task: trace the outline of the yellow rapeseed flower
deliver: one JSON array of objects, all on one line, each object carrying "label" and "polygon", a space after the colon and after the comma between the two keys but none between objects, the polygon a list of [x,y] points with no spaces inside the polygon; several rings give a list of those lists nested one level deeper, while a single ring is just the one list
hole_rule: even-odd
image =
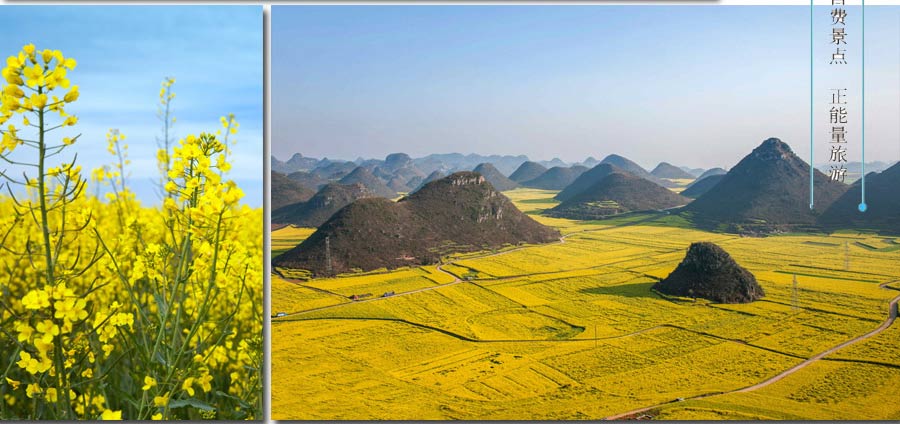
[{"label": "yellow rapeseed flower", "polygon": [[47,101],[47,94],[33,94],[30,98],[31,104],[34,109],[42,109],[46,105]]},{"label": "yellow rapeseed flower", "polygon": [[22,302],[23,306],[27,309],[37,310],[47,308],[50,306],[50,302],[49,295],[46,291],[42,290],[31,290],[23,297]]},{"label": "yellow rapeseed flower", "polygon": [[161,396],[155,396],[153,400],[153,402],[154,406],[159,407],[165,407],[168,405],[169,401],[169,394],[167,393]]},{"label": "yellow rapeseed flower", "polygon": [[24,67],[23,73],[25,77],[25,85],[33,88],[44,85],[45,79],[43,68],[39,65],[35,65],[31,67]]},{"label": "yellow rapeseed flower", "polygon": [[19,353],[21,359],[16,363],[20,368],[24,369],[31,374],[36,374],[45,372],[49,369],[51,365],[49,361],[45,362],[40,361],[36,358],[32,357],[28,352],[23,351]]},{"label": "yellow rapeseed flower", "polygon": [[192,386],[193,386],[194,379],[193,377],[189,377],[184,380],[184,381],[182,385],[182,389],[186,391],[189,395],[190,396],[194,396],[195,392],[195,391]]},{"label": "yellow rapeseed flower", "polygon": [[80,93],[79,92],[79,87],[76,85],[74,85],[69,92],[65,95],[63,100],[67,103],[71,103],[75,101],[79,98]]},{"label": "yellow rapeseed flower", "polygon": [[152,388],[157,386],[157,382],[153,377],[149,376],[145,376],[144,379],[144,385],[142,388],[143,391],[147,391],[151,389]]},{"label": "yellow rapeseed flower", "polygon": [[109,410],[107,409],[102,412],[101,416],[101,420],[122,420],[122,412],[121,410],[115,411]]},{"label": "yellow rapeseed flower", "polygon": [[41,394],[43,391],[38,383],[32,383],[27,386],[26,391],[26,396],[29,398],[34,398],[36,394]]}]

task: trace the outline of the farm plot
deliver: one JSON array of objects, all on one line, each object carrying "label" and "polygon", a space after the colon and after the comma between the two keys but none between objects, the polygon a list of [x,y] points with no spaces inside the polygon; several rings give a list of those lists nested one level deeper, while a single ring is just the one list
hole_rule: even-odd
[{"label": "farm plot", "polygon": [[660,407],[658,419],[689,419],[694,420],[717,416],[734,419],[840,420],[866,420],[871,419],[894,420],[900,418],[900,405],[896,401],[896,388],[900,381],[900,369],[868,364],[854,364],[819,361],[771,385],[752,392],[734,393]]},{"label": "farm plot", "polygon": [[290,225],[271,232],[271,257],[274,258],[299,244],[315,232],[316,228],[303,228]]}]

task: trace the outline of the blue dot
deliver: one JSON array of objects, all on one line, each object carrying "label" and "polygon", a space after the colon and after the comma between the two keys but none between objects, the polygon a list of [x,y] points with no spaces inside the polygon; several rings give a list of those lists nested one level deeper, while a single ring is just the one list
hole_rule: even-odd
[{"label": "blue dot", "polygon": [[867,207],[866,203],[860,203],[858,207],[859,211],[862,212],[866,212],[867,208]]}]

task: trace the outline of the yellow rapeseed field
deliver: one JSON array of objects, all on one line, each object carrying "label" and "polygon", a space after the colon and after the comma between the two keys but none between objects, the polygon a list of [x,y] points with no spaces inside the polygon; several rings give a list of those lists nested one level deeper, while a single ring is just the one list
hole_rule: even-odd
[{"label": "yellow rapeseed field", "polygon": [[[768,386],[742,393],[730,393],[770,379],[811,357],[877,328],[888,317],[888,304],[900,291],[881,286],[900,277],[900,251],[892,237],[846,232],[831,235],[787,234],[759,239],[687,228],[679,218],[661,214],[642,214],[585,222],[531,216],[560,230],[565,236],[561,242],[504,251],[462,255],[425,269],[443,276],[442,270],[462,279],[428,283],[422,269],[406,269],[278,285],[272,297],[290,299],[290,315],[273,321],[273,419],[599,419],[633,411],[661,418],[708,419],[792,418],[799,419],[899,418],[900,406],[891,398],[900,379],[894,354],[900,345],[897,324],[873,338],[845,347]],[[662,297],[649,288],[676,268],[692,241],[715,241],[755,275],[767,296],[752,304],[732,305]],[[553,191],[518,189],[506,193],[523,210],[532,212],[554,206]],[[342,302],[322,309],[324,290],[341,296],[365,290],[377,294],[373,298],[348,302],[333,295],[327,302]],[[397,291],[393,296],[376,297],[387,289]]]}]

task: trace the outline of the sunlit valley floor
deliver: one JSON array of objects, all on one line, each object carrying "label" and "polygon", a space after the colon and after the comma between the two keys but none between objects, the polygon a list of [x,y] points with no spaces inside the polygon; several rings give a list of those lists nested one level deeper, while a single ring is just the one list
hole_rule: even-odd
[{"label": "sunlit valley floor", "polygon": [[[555,205],[553,190],[517,189],[504,193],[522,210],[565,235],[559,243],[455,256],[440,265],[309,280],[272,276],[272,355],[272,417],[276,419],[595,419],[620,416],[671,419],[900,419],[896,390],[900,382],[900,330],[898,324],[832,352],[765,386],[754,387],[821,353],[878,329],[889,317],[890,302],[900,294],[900,239],[852,232],[829,234],[788,234],[759,238],[694,230],[678,217],[663,213],[630,215],[596,222],[549,218],[536,213]],[[677,267],[691,242],[713,241],[754,274],[767,295],[754,303],[733,305],[661,297],[650,287]],[[286,227],[272,232],[273,257],[308,237],[314,230]],[[355,301],[350,296],[371,294]]]}]

